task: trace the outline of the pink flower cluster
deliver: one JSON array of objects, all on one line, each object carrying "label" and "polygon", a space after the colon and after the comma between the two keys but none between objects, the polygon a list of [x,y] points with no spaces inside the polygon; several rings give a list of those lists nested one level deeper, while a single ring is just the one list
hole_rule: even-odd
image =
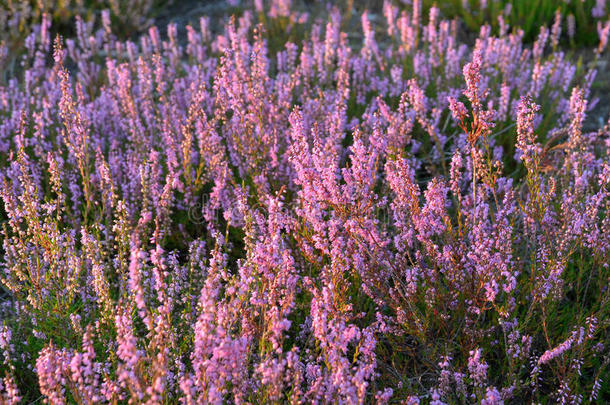
[{"label": "pink flower cluster", "polygon": [[[358,45],[341,29],[348,24],[337,7],[330,10],[327,22],[293,15],[290,1],[259,2],[213,35],[205,17],[181,39],[174,24],[163,33],[154,26],[136,41],[117,41],[108,22],[99,29],[78,19],[75,38],[52,42],[46,22],[30,36],[22,72],[0,87],[0,223],[2,295],[0,341],[0,394],[3,402],[34,401],[42,395],[48,403],[389,403],[468,403],[497,404],[548,399],[572,401],[602,395],[608,371],[608,289],[610,254],[610,123],[591,131],[586,120],[596,103],[589,100],[596,70],[575,62],[551,44],[545,28],[534,46],[525,46],[521,29],[495,36],[484,26],[472,49],[461,43],[457,21],[442,20],[434,7],[423,21],[418,0],[403,11],[385,1],[383,23],[367,13],[357,16],[364,35]],[[258,19],[285,22],[308,35],[275,48]]]}]

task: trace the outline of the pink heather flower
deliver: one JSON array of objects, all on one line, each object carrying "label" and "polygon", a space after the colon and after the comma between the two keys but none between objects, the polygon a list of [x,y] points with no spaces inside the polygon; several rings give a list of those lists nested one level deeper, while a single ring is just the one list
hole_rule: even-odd
[{"label": "pink heather flower", "polygon": [[586,116],[587,102],[584,96],[584,90],[579,88],[573,88],[569,103],[569,108],[571,120],[568,132],[569,140],[569,145],[572,150],[577,151],[583,150],[586,146],[582,137],[582,126]]},{"label": "pink heather flower", "polygon": [[384,0],[383,7],[383,13],[386,19],[386,22],[388,26],[388,34],[391,38],[393,36],[396,30],[396,19],[398,14],[399,8],[389,1]]},{"label": "pink heather flower", "polygon": [[562,405],[566,405],[570,403],[580,403],[582,400],[573,400],[572,395],[572,391],[566,381],[562,380],[560,383],[560,386],[556,393],[558,399],[558,403]]},{"label": "pink heather flower", "polygon": [[501,87],[499,104],[497,110],[497,116],[500,121],[507,120],[507,115],[510,110],[511,87],[506,84],[508,83],[503,83]]},{"label": "pink heather flower", "polygon": [[54,404],[65,404],[64,388],[66,381],[64,371],[67,367],[68,356],[67,352],[57,350],[52,346],[48,346],[42,350],[36,362],[36,372],[41,393],[46,397]]},{"label": "pink heather flower", "polygon": [[500,394],[496,388],[492,386],[493,387],[487,387],[486,392],[485,398],[481,401],[481,405],[501,405],[505,404]]},{"label": "pink heather flower", "polygon": [[562,18],[561,11],[558,9],[555,14],[555,20],[551,29],[551,42],[553,47],[557,47],[558,46],[561,33],[561,26]]},{"label": "pink heather flower", "polygon": [[463,161],[461,153],[457,149],[452,158],[450,166],[450,188],[455,197],[460,198],[460,189],[461,171],[463,167]]},{"label": "pink heather flower", "polygon": [[420,403],[419,397],[411,395],[407,397],[405,404],[408,405],[419,405]]},{"label": "pink heather flower", "polygon": [[14,379],[11,375],[8,375],[0,380],[0,397],[3,404],[10,405],[16,405],[20,403],[22,398],[20,395],[19,390],[16,383]]},{"label": "pink heather flower", "polygon": [[589,401],[592,402],[596,400],[597,400],[600,391],[602,386],[603,381],[598,375],[595,380],[592,387],[590,396],[589,397]]},{"label": "pink heather flower", "polygon": [[606,6],[607,0],[596,0],[595,5],[595,6],[592,10],[592,16],[595,18],[603,18],[606,13]]},{"label": "pink heather flower", "polygon": [[12,337],[12,333],[8,326],[3,323],[0,327],[0,349],[2,352],[4,359],[3,359],[6,364],[10,364],[11,356],[14,350],[14,346],[11,342]]},{"label": "pink heather flower", "polygon": [[565,352],[571,348],[574,340],[573,335],[569,338],[556,347],[552,349],[545,351],[538,361],[539,365],[545,364],[549,362],[553,359],[560,356]]},{"label": "pink heather flower", "polygon": [[393,394],[393,389],[391,388],[386,388],[385,390],[377,392],[375,396],[375,399],[376,403],[381,404],[388,404]]},{"label": "pink heather flower", "polygon": [[482,386],[487,378],[487,372],[488,366],[486,362],[482,359],[482,355],[481,350],[477,348],[476,350],[470,351],[470,356],[468,360],[468,369],[470,374],[470,378],[472,378],[475,385]]},{"label": "pink heather flower", "polygon": [[532,52],[535,60],[538,61],[542,58],[547,42],[549,38],[549,32],[548,27],[542,26],[539,33],[538,37],[533,46]]},{"label": "pink heather flower", "polygon": [[567,30],[569,38],[572,39],[574,38],[576,30],[576,22],[575,18],[573,14],[569,14],[567,17]]},{"label": "pink heather flower", "polygon": [[270,11],[269,9],[268,15],[273,18],[283,17],[287,17],[290,15],[291,5],[291,0],[271,0]]},{"label": "pink heather flower", "polygon": [[142,268],[140,262],[145,253],[140,251],[135,247],[132,248],[129,269],[129,287],[140,316],[148,328],[152,330],[152,320],[149,315],[144,293],[142,275]]},{"label": "pink heather flower", "polygon": [[414,27],[418,27],[420,23],[421,13],[421,0],[412,0],[412,24]]},{"label": "pink heather flower", "polygon": [[133,327],[128,315],[124,314],[118,314],[115,319],[117,330],[117,355],[122,363],[119,368],[118,377],[120,381],[131,386],[136,387],[136,393],[142,396],[142,388],[140,387],[139,380],[136,374],[137,367],[142,357],[140,351],[137,347],[137,340],[133,333]]},{"label": "pink heather flower", "polygon": [[469,116],[466,108],[462,102],[458,101],[452,97],[448,97],[449,106],[453,119],[459,123],[463,123]]},{"label": "pink heather flower", "polygon": [[610,21],[606,21],[603,26],[600,20],[597,24],[597,29],[600,40],[599,44],[596,50],[596,54],[599,55],[603,53],[608,43],[608,40],[610,36]]},{"label": "pink heather flower", "polygon": [[520,156],[519,156],[528,168],[537,163],[537,159],[542,151],[540,144],[536,142],[537,138],[534,129],[534,125],[536,114],[539,110],[540,107],[536,104],[528,97],[522,97],[517,107],[517,141],[516,146]]},{"label": "pink heather flower", "polygon": [[446,403],[441,400],[442,398],[442,396],[438,389],[433,389],[431,393],[431,399],[430,404],[433,405],[446,405]]},{"label": "pink heather flower", "polygon": [[413,217],[415,226],[419,233],[418,238],[422,242],[428,241],[430,237],[436,234],[441,234],[446,228],[446,223],[447,219],[446,208],[447,204],[446,197],[448,191],[446,184],[434,178],[429,184],[425,194],[425,198],[426,202],[419,215]]},{"label": "pink heather flower", "polygon": [[480,50],[476,49],[472,55],[472,60],[463,67],[463,74],[466,84],[466,88],[463,92],[473,105],[473,109],[476,111],[480,110],[481,106],[481,93],[479,87],[481,80],[482,54]]},{"label": "pink heather flower", "polygon": [[592,316],[593,317],[587,317],[586,321],[587,329],[587,337],[588,339],[592,339],[597,328],[597,324],[598,322],[597,318]]}]

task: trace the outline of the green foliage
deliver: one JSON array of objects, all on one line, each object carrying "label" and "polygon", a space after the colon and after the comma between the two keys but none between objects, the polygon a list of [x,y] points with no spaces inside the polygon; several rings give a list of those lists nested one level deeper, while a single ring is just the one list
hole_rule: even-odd
[{"label": "green foliage", "polygon": [[[580,45],[593,46],[598,42],[597,27],[597,22],[607,20],[610,16],[607,9],[603,16],[594,17],[595,0],[576,0],[570,1],[554,0],[442,0],[423,0],[424,9],[428,10],[433,6],[438,7],[446,18],[460,18],[468,29],[477,33],[483,25],[490,24],[496,33],[500,28],[500,16],[510,27],[522,29],[526,40],[532,41],[536,39],[541,27],[551,27],[556,18],[556,13],[560,13],[563,36],[571,45]],[[573,20],[573,37],[570,27]]]}]

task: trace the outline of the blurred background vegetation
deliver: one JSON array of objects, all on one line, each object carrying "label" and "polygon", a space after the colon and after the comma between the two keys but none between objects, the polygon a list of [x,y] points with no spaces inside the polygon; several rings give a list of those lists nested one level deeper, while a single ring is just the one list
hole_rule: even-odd
[{"label": "blurred background vegetation", "polygon": [[[179,18],[190,10],[210,10],[214,2],[217,9],[238,10],[241,6],[251,8],[255,0],[0,0],[0,40],[10,49],[15,49],[41,20],[44,12],[50,16],[55,31],[69,37],[73,32],[73,20],[78,15],[87,20],[95,19],[105,8],[111,12],[114,31],[121,36],[129,37],[146,28],[160,16],[166,19],[173,17]],[[421,13],[425,18],[430,7],[437,6],[444,18],[458,18],[467,30],[477,33],[483,25],[488,24],[495,30],[499,30],[504,23],[511,27],[520,27],[528,40],[535,40],[542,26],[551,27],[558,17],[567,42],[572,46],[595,45],[598,39],[597,28],[598,22],[608,20],[610,16],[607,0],[419,0],[423,3]],[[337,5],[347,13],[354,9],[382,13],[383,0],[338,0],[334,1],[312,0],[284,1],[294,7],[315,13],[316,9]],[[390,0],[404,9],[412,11],[415,0]],[[266,4],[278,0],[265,0]]]},{"label": "blurred background vegetation", "polygon": [[93,18],[104,10],[109,10],[118,32],[129,35],[144,28],[152,23],[152,17],[161,10],[172,5],[173,0],[1,0],[0,5],[0,40],[17,43],[29,34],[34,26],[40,23],[43,14],[48,14],[52,21],[52,26],[63,35],[70,35],[74,25],[73,20],[77,15],[88,21]]},{"label": "blurred background vegetation", "polygon": [[[108,10],[114,34],[120,39],[136,39],[138,34],[154,24],[163,29],[169,22],[177,22],[179,35],[185,36],[187,24],[197,24],[201,16],[209,16],[212,33],[231,15],[239,15],[245,10],[256,10],[256,4],[263,4],[265,12],[274,7],[289,7],[292,14],[306,16],[306,22],[294,24],[285,16],[269,17],[266,12],[257,13],[259,21],[264,24],[267,38],[271,49],[280,48],[288,41],[298,43],[301,36],[309,32],[308,25],[319,16],[325,16],[330,8],[337,6],[343,15],[342,27],[354,40],[354,45],[361,43],[358,17],[362,11],[368,10],[371,18],[384,19],[384,0],[143,0],[0,0],[0,83],[8,77],[13,77],[26,50],[25,44],[27,37],[39,27],[44,15],[51,21],[51,36],[58,34],[65,38],[75,37],[75,20],[78,16],[95,27],[100,27],[102,10]],[[610,1],[606,0],[388,0],[407,12],[420,14],[423,21],[427,21],[430,9],[436,6],[440,11],[440,18],[457,19],[465,41],[475,38],[482,27],[488,25],[494,34],[502,30],[523,29],[526,41],[534,42],[543,26],[550,31],[559,29],[562,33],[560,45],[569,50],[579,52],[595,47],[598,43],[601,24],[610,19]]]},{"label": "blurred background vegetation", "polygon": [[114,32],[124,38],[132,36],[145,29],[154,22],[154,18],[159,12],[172,6],[174,0],[0,0],[0,68],[3,60],[13,59],[25,50],[24,43],[27,37],[40,25],[45,13],[51,22],[51,32],[66,37],[74,36],[76,15],[86,21],[99,21],[101,12],[105,10],[109,10]]},{"label": "blurred background vegetation", "polygon": [[598,40],[597,25],[598,21],[606,21],[610,17],[605,0],[448,0],[440,1],[424,0],[424,8],[428,9],[434,5],[440,8],[442,14],[448,18],[458,17],[466,26],[469,30],[478,32],[483,25],[488,24],[496,31],[500,29],[501,21],[512,27],[520,27],[524,32],[526,40],[531,41],[535,40],[543,26],[550,27],[558,20],[564,34],[563,38],[572,46],[591,46],[596,45]]}]

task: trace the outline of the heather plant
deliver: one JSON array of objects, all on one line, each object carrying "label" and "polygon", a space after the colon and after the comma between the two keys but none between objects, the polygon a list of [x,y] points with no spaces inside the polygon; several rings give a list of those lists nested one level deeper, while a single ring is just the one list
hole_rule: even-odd
[{"label": "heather plant", "polygon": [[[544,27],[533,45],[524,44],[524,31],[517,27],[495,34],[485,25],[471,47],[461,42],[458,21],[441,20],[438,8],[430,9],[428,20],[385,2],[384,23],[361,14],[362,42],[355,47],[347,38],[339,8],[331,9],[328,18],[296,21],[279,0],[244,10],[215,36],[206,17],[180,41],[177,25],[168,25],[165,36],[154,25],[136,41],[117,39],[105,13],[101,29],[79,19],[75,38],[52,40],[48,22],[34,30],[22,59],[24,72],[0,87],[1,306],[0,343],[0,393],[3,402],[94,403],[442,403],[603,402],[608,396],[610,200],[609,124],[591,132],[583,127],[596,102],[590,98],[598,60],[606,56],[603,36],[593,63],[586,65],[567,57]],[[291,24],[307,33],[270,44],[268,21]]]}]

